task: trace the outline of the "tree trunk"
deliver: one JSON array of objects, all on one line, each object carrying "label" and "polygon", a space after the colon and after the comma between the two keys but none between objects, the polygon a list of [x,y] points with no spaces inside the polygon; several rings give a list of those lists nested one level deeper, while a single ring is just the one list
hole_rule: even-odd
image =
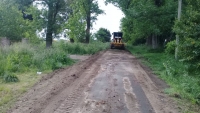
[{"label": "tree trunk", "polygon": [[53,17],[54,17],[53,7],[53,3],[51,3],[49,4],[48,17],[47,27],[46,40],[46,47],[48,48],[52,46],[52,41],[53,27],[54,22],[52,21],[54,21]]},{"label": "tree trunk", "polygon": [[158,47],[158,39],[156,35],[152,35],[152,47],[153,49],[157,49]]},{"label": "tree trunk", "polygon": [[52,40],[53,42],[52,35],[53,34],[50,30],[49,33],[47,29],[46,40],[46,48],[48,48],[52,46]]},{"label": "tree trunk", "polygon": [[92,1],[88,0],[88,8],[86,21],[87,21],[86,35],[86,43],[89,43],[90,39],[90,34],[91,20],[91,2]]},{"label": "tree trunk", "polygon": [[152,46],[152,37],[150,36],[149,35],[146,39],[146,45],[148,46]]}]

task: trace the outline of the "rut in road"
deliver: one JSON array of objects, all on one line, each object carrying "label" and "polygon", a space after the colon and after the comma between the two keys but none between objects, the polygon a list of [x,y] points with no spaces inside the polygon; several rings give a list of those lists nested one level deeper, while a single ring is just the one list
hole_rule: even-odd
[{"label": "rut in road", "polygon": [[162,93],[160,85],[165,84],[158,79],[148,70],[141,65],[136,58],[126,51],[120,50],[106,50],[98,53],[92,56],[87,59],[67,68],[58,70],[51,74],[46,76],[38,83],[26,93],[17,101],[15,106],[7,112],[9,113],[178,113],[177,109],[174,102],[164,94]]}]

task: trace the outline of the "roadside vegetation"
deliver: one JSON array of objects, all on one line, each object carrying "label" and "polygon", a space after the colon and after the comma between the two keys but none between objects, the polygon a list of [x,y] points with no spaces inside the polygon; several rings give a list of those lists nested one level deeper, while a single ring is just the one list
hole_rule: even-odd
[{"label": "roadside vegetation", "polygon": [[91,43],[87,44],[83,43],[76,43],[78,42],[72,43],[67,43],[63,41],[59,42],[60,43],[55,43],[54,47],[57,47],[63,49],[66,53],[73,54],[80,54],[78,55],[87,54],[93,54],[98,52],[99,51],[104,50],[109,48],[109,43],[104,43],[100,41],[96,41],[92,40]]},{"label": "roadside vegetation", "polygon": [[95,34],[95,36],[98,41],[105,42],[110,42],[111,40],[111,34],[109,30],[105,28],[99,28],[99,29]]},{"label": "roadside vegetation", "polygon": [[167,83],[170,87],[164,90],[164,92],[175,98],[179,103],[180,105],[185,106],[181,108],[184,113],[189,113],[198,112],[200,103],[200,72],[192,71],[190,71],[190,64],[175,60],[173,55],[163,51],[163,49],[157,49],[155,50],[150,48],[145,45],[141,45],[135,46],[128,45],[127,48],[130,52],[142,61],[142,63],[150,67],[156,75]]},{"label": "roadside vegetation", "polygon": [[[67,56],[70,54],[93,54],[101,50],[107,49],[109,44],[95,41],[90,43],[91,44],[76,43],[72,43],[61,41],[60,41],[52,43],[55,45],[53,47],[46,49],[45,43],[38,44],[34,44],[14,43],[13,45],[4,47],[0,47],[0,113],[5,112],[5,111],[16,99],[19,95],[23,93],[40,79],[40,78],[48,73],[52,72],[52,71],[60,68],[65,67],[74,63],[74,61]],[[37,72],[41,72],[43,74],[37,74]]]}]

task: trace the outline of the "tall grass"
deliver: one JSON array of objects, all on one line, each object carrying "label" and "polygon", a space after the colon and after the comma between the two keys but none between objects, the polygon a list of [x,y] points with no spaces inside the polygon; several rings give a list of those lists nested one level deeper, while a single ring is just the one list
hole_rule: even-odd
[{"label": "tall grass", "polygon": [[189,66],[186,64],[180,61],[175,60],[173,56],[159,50],[157,51],[153,50],[153,51],[147,47],[143,45],[137,46],[130,46],[130,45],[126,47],[131,53],[138,57],[142,57],[143,59],[143,63],[144,63],[150,67],[154,72],[156,74],[162,79],[167,82],[170,86],[170,88],[166,89],[165,88],[165,92],[172,96],[187,100],[191,102],[191,104],[198,105],[200,105],[200,75],[196,74],[189,73]]},{"label": "tall grass", "polygon": [[6,47],[0,48],[0,74],[1,78],[7,82],[19,81],[14,73],[16,73],[21,72],[19,73],[27,72],[33,70],[41,71],[48,70],[53,70],[69,64],[73,62],[72,61],[67,55],[66,52],[61,49],[57,48],[52,48],[46,49],[44,45],[37,45],[28,44],[16,43],[8,47]]},{"label": "tall grass", "polygon": [[72,43],[61,41],[57,42],[54,42],[52,48],[46,49],[45,44],[35,45],[30,44],[16,43],[8,47],[1,47],[0,50],[0,79],[1,79],[7,82],[13,82],[20,81],[14,73],[21,72],[19,73],[27,72],[31,70],[43,71],[46,70],[54,70],[62,67],[63,66],[71,64],[73,61],[69,58],[67,54],[93,54],[97,52],[108,48],[110,44],[96,41],[92,43],[87,44],[79,43]]}]

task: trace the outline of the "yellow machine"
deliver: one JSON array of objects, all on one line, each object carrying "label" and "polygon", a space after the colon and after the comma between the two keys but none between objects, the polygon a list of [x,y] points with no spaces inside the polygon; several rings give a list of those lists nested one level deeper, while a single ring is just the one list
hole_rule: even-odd
[{"label": "yellow machine", "polygon": [[122,40],[123,33],[121,32],[114,32],[112,33],[113,37],[113,38],[110,44],[111,49],[116,48],[124,49],[124,47],[125,49],[124,44]]}]

